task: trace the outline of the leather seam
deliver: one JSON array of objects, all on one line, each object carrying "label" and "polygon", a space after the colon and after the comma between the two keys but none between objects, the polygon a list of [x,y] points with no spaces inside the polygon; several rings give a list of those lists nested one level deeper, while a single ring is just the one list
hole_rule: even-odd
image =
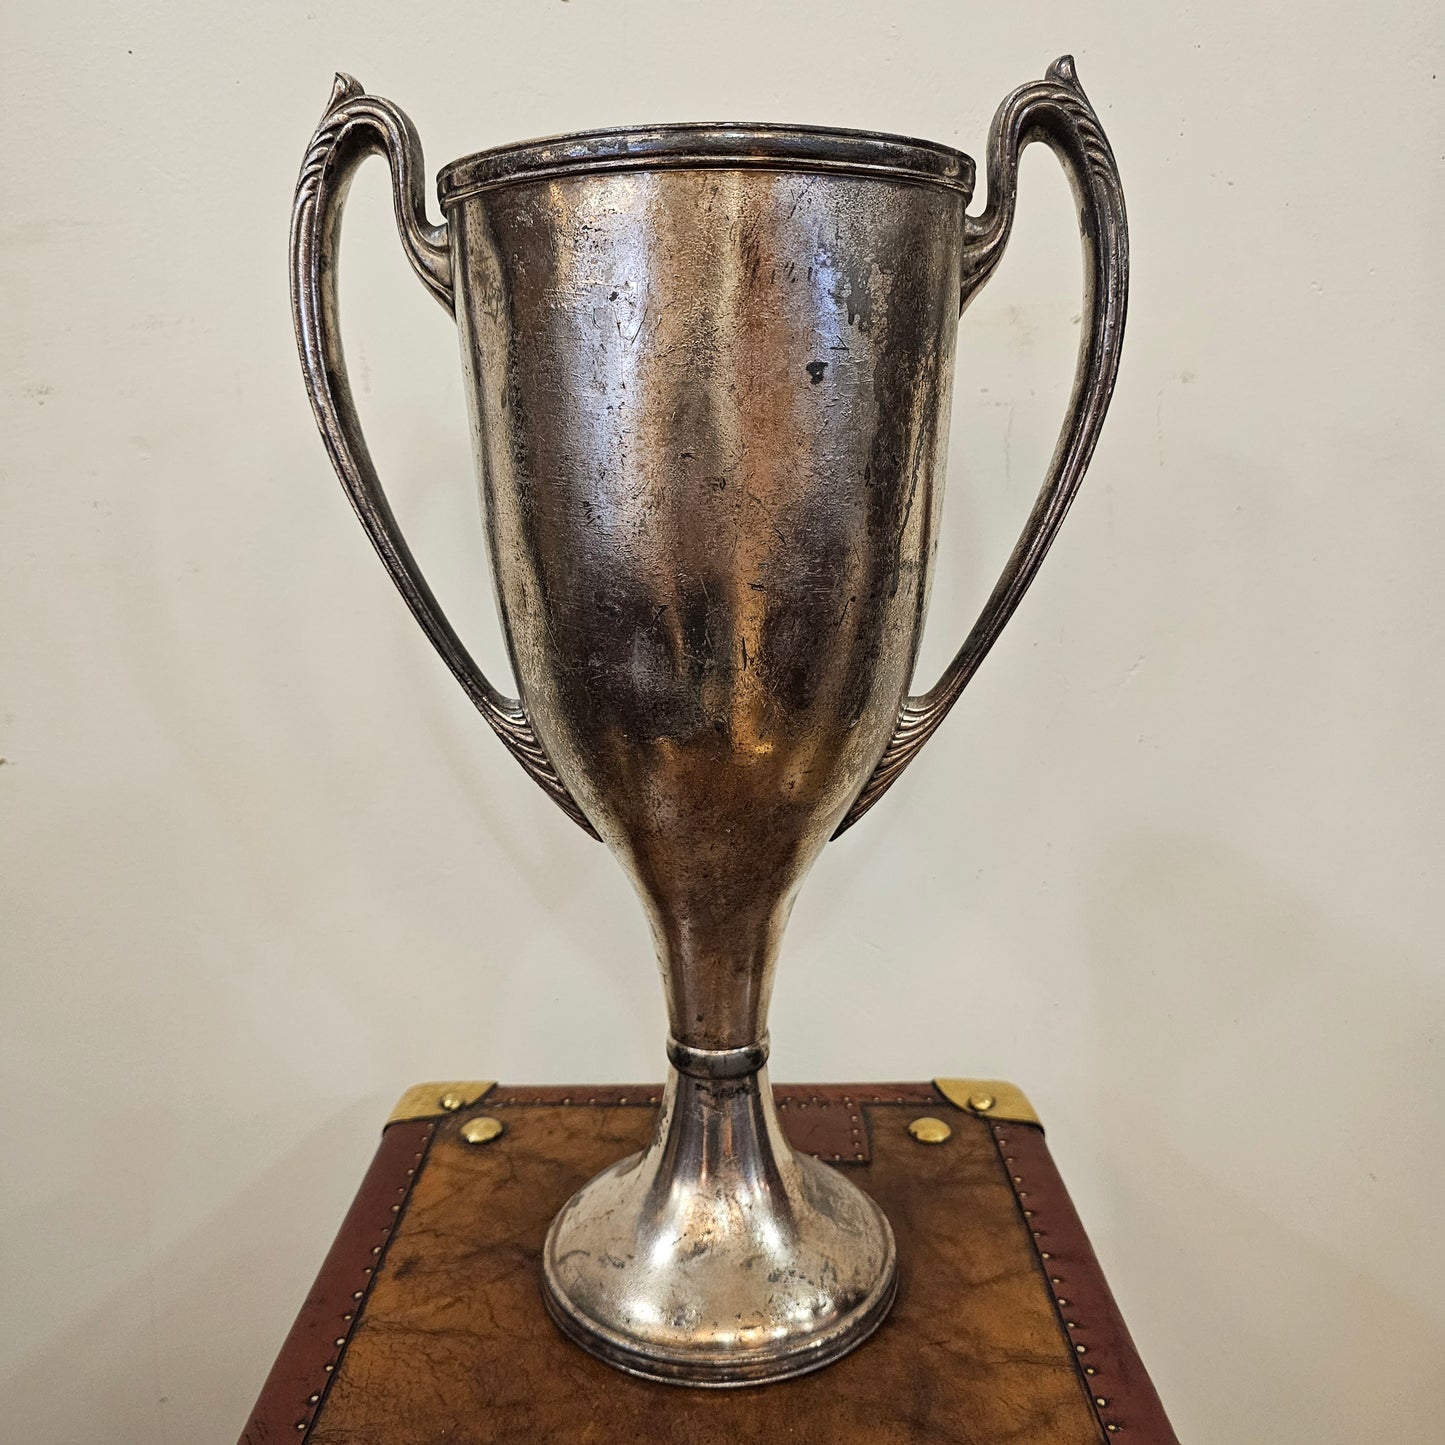
[{"label": "leather seam", "polygon": [[302,1445],[309,1439],[338,1374],[354,1331],[361,1318],[366,1302],[402,1220],[414,1185],[423,1167],[440,1119],[427,1121],[402,1183],[395,1191],[386,1216],[378,1231],[381,1241],[371,1247],[370,1263],[364,1266],[359,1277],[353,1277],[352,1283],[361,1285],[349,1297],[350,1308],[341,1315],[331,1357],[322,1365],[322,1377],[317,1388],[304,1401],[302,1418],[295,1424]]},{"label": "leather seam", "polygon": [[532,1098],[501,1098],[487,1101],[489,1106],[501,1108],[520,1106],[575,1106],[579,1105],[602,1107],[657,1107],[661,1102],[660,1094],[638,1090],[635,1094],[630,1092],[619,1097],[607,1095],[575,1096],[569,1095],[559,1098],[536,1097]]},{"label": "leather seam", "polygon": [[[475,1107],[485,1104],[490,1107],[582,1105],[605,1107],[642,1107],[659,1105],[662,1099],[654,1086],[640,1086],[634,1091],[619,1095],[611,1093],[587,1095],[581,1093],[555,1097],[487,1097],[477,1100]],[[910,1105],[920,1108],[932,1103],[948,1103],[940,1094],[930,1099],[912,1098],[889,1091],[864,1089],[855,1091],[836,1100],[808,1094],[806,1102],[827,1108],[839,1103],[851,1105]],[[795,1086],[781,1085],[774,1090],[780,1105],[784,1100],[791,1102],[802,1099]]]},{"label": "leather seam", "polygon": [[1051,1306],[1075,1367],[1077,1377],[1101,1433],[1101,1442],[1124,1432],[1123,1421],[1105,1416],[1107,1396],[1101,1393],[1108,1385],[1097,1363],[1084,1363],[1089,1351],[1088,1339],[1089,1323],[1077,1317],[1081,1313],[1067,1298],[1068,1276],[1058,1272],[1067,1268],[1043,1244],[1050,1236],[1048,1210],[1040,1211],[1036,1192],[1027,1187],[1030,1181],[1021,1171],[1026,1167],[1007,1151],[1007,1129],[1032,1126],[992,1123],[990,1133],[1047,1288]]},{"label": "leather seam", "polygon": [[860,1103],[850,1095],[844,1095],[836,1102],[813,1094],[805,1098],[797,1094],[776,1091],[775,1099],[780,1118],[789,1111],[797,1112],[812,1107],[820,1110],[835,1107],[846,1108],[853,1152],[848,1154],[840,1153],[817,1153],[812,1156],[833,1163],[868,1163],[870,1158],[869,1142]]}]

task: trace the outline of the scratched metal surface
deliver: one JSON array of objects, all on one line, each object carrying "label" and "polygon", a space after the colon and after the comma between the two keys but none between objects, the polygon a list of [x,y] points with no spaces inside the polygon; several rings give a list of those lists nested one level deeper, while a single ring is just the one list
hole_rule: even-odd
[{"label": "scratched metal surface", "polygon": [[760,1037],[776,943],[797,885],[879,759],[897,719],[920,633],[941,489],[961,267],[963,195],[953,187],[850,175],[702,169],[570,175],[496,189],[452,206],[457,304],[498,594],[526,709],[547,752],[594,826],[630,869],[666,957],[673,1035],[696,1048],[742,1047]]}]

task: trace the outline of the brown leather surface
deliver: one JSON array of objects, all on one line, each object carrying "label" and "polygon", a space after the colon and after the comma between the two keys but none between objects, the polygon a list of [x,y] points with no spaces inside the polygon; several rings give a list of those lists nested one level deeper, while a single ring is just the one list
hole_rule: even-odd
[{"label": "brown leather surface", "polygon": [[[641,1145],[650,1131],[657,1087],[495,1089],[477,1105],[443,1121],[393,1125],[258,1403],[241,1445],[300,1440],[305,1445],[477,1445],[495,1441],[665,1441],[677,1445],[711,1442],[965,1442],[969,1445],[1177,1444],[1088,1245],[1038,1128],[992,1124],[954,1109],[929,1085],[779,1086],[783,1119],[796,1146],[828,1156],[841,1122],[861,1115],[868,1163],[843,1165],[887,1210],[898,1236],[902,1275],[898,1303],[880,1332],[852,1356],[810,1377],[761,1388],[701,1392],[634,1380],[594,1361],[557,1335],[540,1306],[536,1270],[541,1241],[554,1210],[597,1169]],[[466,1119],[487,1112],[505,1121],[507,1131],[491,1145],[467,1146],[457,1132]],[[955,1135],[940,1147],[917,1144],[905,1128],[924,1111],[948,1120]]]},{"label": "brown leather surface", "polygon": [[386,1249],[412,1183],[421,1168],[435,1128],[435,1120],[401,1123],[386,1130],[377,1152],[316,1281],[264,1385],[252,1417],[240,1439],[240,1445],[266,1445],[303,1440],[332,1377],[355,1318]]},{"label": "brown leather surface", "polygon": [[990,1127],[1054,1291],[1055,1301],[1074,1346],[1098,1413],[1111,1437],[1130,1442],[1145,1440],[1154,1445],[1178,1445],[1158,1395],[1136,1352],[1132,1340],[1040,1130],[1025,1126],[998,1124]]}]

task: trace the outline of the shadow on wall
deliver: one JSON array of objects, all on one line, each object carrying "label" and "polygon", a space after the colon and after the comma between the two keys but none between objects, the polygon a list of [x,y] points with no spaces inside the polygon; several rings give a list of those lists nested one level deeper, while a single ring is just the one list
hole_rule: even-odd
[{"label": "shadow on wall", "polygon": [[[1428,1266],[1435,1231],[1428,1216],[1445,1189],[1440,1151],[1442,1098],[1435,1047],[1445,1011],[1395,945],[1364,937],[1331,906],[1242,856],[1208,842],[1144,836],[1112,850],[1113,866],[1099,881],[1086,925],[1096,984],[1099,1103],[1119,1128],[1099,1148],[1114,1219],[1096,1233],[1110,1273],[1181,1437],[1242,1442],[1424,1440],[1437,1429],[1445,1321]],[[1129,1260],[1169,1261],[1169,1279],[1130,1277]]]}]

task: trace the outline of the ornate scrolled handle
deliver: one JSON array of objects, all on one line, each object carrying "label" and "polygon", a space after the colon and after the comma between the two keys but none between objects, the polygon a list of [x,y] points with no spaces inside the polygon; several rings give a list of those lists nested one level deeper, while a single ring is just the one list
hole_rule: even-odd
[{"label": "ornate scrolled handle", "polygon": [[986,209],[979,217],[966,217],[962,310],[996,268],[1007,244],[1014,215],[1020,151],[1036,140],[1054,150],[1070,179],[1078,205],[1085,264],[1084,322],[1077,369],[1067,416],[1042,487],[1009,560],[974,627],[936,685],[927,693],[905,699],[896,728],[876,767],[834,835],[844,832],[877,802],[927,742],[967,685],[1030,585],[1076,493],[1093,452],[1115,383],[1124,328],[1128,281],[1128,237],[1124,201],[1112,150],[1078,81],[1071,56],[1050,65],[1044,80],[1017,88],[1001,105],[990,128],[987,159],[988,193]]},{"label": "ornate scrolled handle", "polygon": [[594,832],[550,762],[519,701],[502,695],[489,682],[447,620],[398,528],[362,434],[346,372],[338,321],[337,268],[341,214],[357,166],[371,154],[384,154],[390,163],[396,220],[405,252],[417,275],[450,314],[453,309],[451,262],[446,225],[431,226],[426,218],[421,147],[415,128],[399,109],[386,100],[366,95],[354,78],[338,74],[329,105],[311,141],[302,166],[294,202],[290,249],[293,316],[303,370],[318,426],[338,477],[390,576],[432,644],[497,735],[541,788],[587,832]]}]

